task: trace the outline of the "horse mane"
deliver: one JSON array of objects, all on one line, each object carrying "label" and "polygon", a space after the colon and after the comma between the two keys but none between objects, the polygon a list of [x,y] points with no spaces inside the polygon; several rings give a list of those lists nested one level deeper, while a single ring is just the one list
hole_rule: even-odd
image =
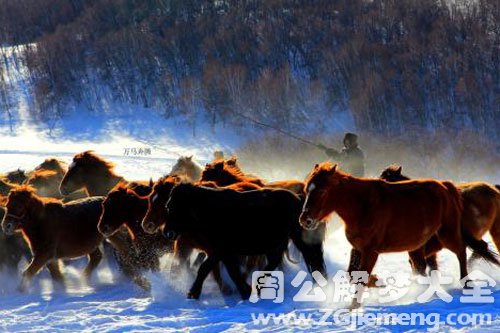
[{"label": "horse mane", "polygon": [[46,180],[54,176],[58,175],[57,171],[51,170],[39,169],[41,170],[35,170],[29,178],[29,180],[39,179]]},{"label": "horse mane", "polygon": [[19,186],[20,185],[16,184],[10,182],[6,179],[2,178],[0,178],[0,185],[11,188]]},{"label": "horse mane", "polygon": [[218,168],[222,170],[233,177],[238,179],[242,182],[247,182],[253,180],[257,180],[262,181],[256,177],[250,177],[244,173],[236,162],[236,157],[232,157],[232,158],[225,160],[224,159],[218,160],[210,164],[207,164],[207,169],[216,169]]},{"label": "horse mane", "polygon": [[343,177],[349,177],[351,176],[347,173],[343,171],[338,168],[338,164],[330,162],[331,161],[327,161],[319,164],[316,164],[313,170],[308,176],[306,179],[305,183],[308,184],[313,178],[318,176],[319,174],[326,173],[331,173],[333,170],[335,174],[340,176]]},{"label": "horse mane", "polygon": [[175,183],[179,183],[183,182],[183,177],[176,175],[167,175],[158,179],[156,183],[155,184]]},{"label": "horse mane", "polygon": [[48,197],[42,197],[37,195],[36,193],[36,189],[31,186],[27,184],[23,184],[18,186],[17,186],[11,190],[9,196],[14,195],[12,196],[19,195],[29,197],[36,201],[43,203],[41,204],[46,204],[53,203],[62,204],[62,201],[59,199]]},{"label": "horse mane", "polygon": [[91,168],[105,169],[114,175],[114,171],[113,170],[116,165],[112,161],[108,161],[101,157],[91,150],[87,150],[74,156],[73,161],[76,162],[81,162],[88,166],[93,167]]},{"label": "horse mane", "polygon": [[66,169],[67,165],[68,164],[64,161],[54,157],[49,157],[51,158],[46,158],[38,167],[38,168],[48,170],[62,170]]}]

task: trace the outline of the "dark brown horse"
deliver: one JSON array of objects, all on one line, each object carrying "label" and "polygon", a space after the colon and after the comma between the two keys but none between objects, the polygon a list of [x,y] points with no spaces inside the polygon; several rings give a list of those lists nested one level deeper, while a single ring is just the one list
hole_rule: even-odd
[{"label": "dark brown horse", "polygon": [[164,224],[164,233],[170,238],[186,235],[195,240],[207,254],[207,258],[200,267],[195,281],[188,294],[189,298],[199,298],[204,280],[220,261],[224,263],[242,298],[247,299],[250,294],[250,289],[241,275],[239,261],[240,256],[266,255],[268,263],[264,270],[272,270],[280,264],[290,238],[303,255],[307,265],[311,271],[317,270],[324,273],[324,267],[317,266],[317,258],[323,254],[315,247],[311,247],[302,240],[300,228],[297,222],[301,206],[300,198],[288,190],[266,189],[242,192],[231,189],[217,189],[191,184],[178,184],[171,190],[166,209],[161,210],[161,215],[154,218],[147,214],[142,225],[146,232],[153,233]]},{"label": "dark brown horse", "polygon": [[[147,211],[143,218],[141,227],[144,229],[144,221],[154,221],[163,219],[166,204],[170,196],[171,191],[175,185],[179,183],[182,177],[183,176],[167,176],[160,179],[156,182],[150,195],[149,194]],[[180,264],[185,265],[188,270],[191,266],[188,258],[190,257],[194,249],[203,251],[204,247],[186,234],[174,241],[174,254]],[[220,269],[216,268],[213,271],[213,276],[221,291],[225,294],[229,293],[230,289],[229,287],[225,285],[219,270]],[[196,261],[202,261],[206,258],[200,254]],[[178,270],[180,266],[174,266],[174,270]],[[207,185],[215,187],[216,185],[212,183]],[[170,242],[169,238],[165,238],[165,243],[167,240]]]},{"label": "dark brown horse", "polygon": [[85,151],[74,156],[72,163],[69,165],[68,170],[61,182],[60,187],[61,194],[65,195],[81,189],[85,189],[89,196],[106,196],[118,183],[125,183],[127,187],[133,190],[140,195],[148,195],[151,189],[149,181],[136,181],[130,182],[115,173],[113,169],[115,165],[111,162],[105,160],[91,151]]},{"label": "dark brown horse", "polygon": [[[173,176],[168,176],[157,180],[149,197],[148,209],[143,221],[155,220],[162,220],[164,216],[166,204],[170,196],[171,191],[175,185],[179,183],[183,177]],[[191,265],[188,258],[190,257],[194,249],[201,251],[198,255],[194,265],[199,262],[200,264],[205,259],[204,250],[204,246],[196,242],[193,238],[188,235],[184,235],[175,240],[174,245],[174,254],[178,261],[188,269],[190,269]],[[213,277],[223,294],[230,294],[231,288],[225,284],[222,278],[219,267],[214,267],[213,272]],[[255,189],[256,185],[248,183],[237,183],[231,187],[240,191]],[[205,186],[216,188],[218,187],[214,182],[204,182]],[[181,265],[176,265],[173,270],[178,270]],[[165,236],[167,240],[171,241],[169,237]]]},{"label": "dark brown horse", "polygon": [[[462,201],[459,191],[450,183],[445,183],[432,180],[421,180],[392,183],[377,179],[356,178],[337,169],[337,165],[326,162],[316,166],[309,176],[306,183],[306,199],[300,218],[300,223],[304,228],[313,229],[326,220],[334,211],[342,218],[345,224],[346,237],[353,247],[348,271],[366,271],[370,275],[380,253],[408,251],[414,253],[415,257],[423,259],[429,253],[433,253],[424,246],[435,235],[440,243],[456,255],[460,264],[460,279],[467,277],[466,245],[470,246],[479,255],[492,262],[499,263],[492,253],[461,227]],[[357,300],[353,300],[353,307],[361,306]]]},{"label": "dark brown horse", "polygon": [[18,185],[14,183],[11,183],[4,179],[0,179],[0,195],[5,196],[7,196],[10,192],[11,190],[15,189]]},{"label": "dark brown horse", "polygon": [[0,175],[0,180],[4,180],[10,183],[21,185],[20,184],[24,183],[27,178],[26,172],[25,171],[21,169],[16,169],[18,170],[11,171],[4,174]]},{"label": "dark brown horse", "polygon": [[50,274],[55,281],[63,283],[64,279],[59,268],[59,259],[71,259],[85,256],[89,256],[89,262],[84,271],[84,276],[88,278],[101,260],[102,255],[98,247],[103,238],[96,228],[99,220],[103,198],[97,197],[85,199],[67,204],[55,199],[43,198],[36,195],[32,189],[26,186],[22,186],[9,194],[6,206],[7,210],[2,223],[2,228],[6,235],[11,235],[17,232],[21,232],[30,248],[33,256],[31,263],[24,272],[20,288],[24,290],[32,278],[36,274],[45,266],[49,269]]},{"label": "dark brown horse", "polygon": [[[476,240],[481,240],[485,233],[489,232],[498,250],[500,250],[500,193],[494,186],[484,182],[471,182],[456,185],[462,195],[464,209],[462,216],[462,225]],[[381,174],[380,178],[390,182],[394,182],[410,180],[410,178],[402,174],[402,167],[394,165],[386,168]],[[431,269],[438,269],[436,256],[432,255],[426,260]]]},{"label": "dark brown horse", "polygon": [[[267,183],[262,179],[254,176],[245,174],[237,162],[237,157],[232,157],[226,160],[222,159],[206,165],[205,169],[202,174],[201,183],[203,184],[208,181],[213,182],[220,187],[239,186],[243,184],[253,184],[261,188],[273,188],[289,190],[303,198],[304,196],[304,190],[305,182],[297,180],[286,180]],[[326,225],[322,225],[317,229],[312,231],[304,230],[302,232],[303,239],[308,242],[310,246],[316,246],[318,251],[323,252],[323,243],[326,236]],[[324,268],[324,262],[318,262],[323,260],[323,256],[320,256],[316,265]]]},{"label": "dark brown horse", "polygon": [[159,233],[151,235],[144,232],[141,226],[141,222],[148,208],[148,198],[138,196],[134,191],[129,189],[124,185],[119,185],[109,193],[103,203],[103,209],[98,226],[99,231],[107,238],[113,236],[124,225],[129,232],[133,241],[133,246],[128,250],[129,258],[127,262],[128,275],[132,277],[137,281],[146,286],[150,284],[141,276],[141,272],[147,270],[157,271],[161,268],[159,258],[170,249],[164,237]]},{"label": "dark brown horse", "polygon": [[[27,260],[29,260],[31,256],[29,249],[25,243],[21,235],[11,235],[9,236],[2,232],[0,234],[0,269],[16,270],[20,261],[24,258]],[[5,206],[7,202],[7,197],[0,196],[0,220],[3,220],[6,210]]]}]

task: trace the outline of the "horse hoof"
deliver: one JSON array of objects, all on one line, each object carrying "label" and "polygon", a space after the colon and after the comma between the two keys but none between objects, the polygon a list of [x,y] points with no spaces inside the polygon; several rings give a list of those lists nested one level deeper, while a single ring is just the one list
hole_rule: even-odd
[{"label": "horse hoof", "polygon": [[368,288],[383,288],[387,286],[382,283],[382,280],[378,280],[380,279],[375,275],[370,275],[369,278],[367,285]]},{"label": "horse hoof", "polygon": [[233,289],[230,287],[226,285],[224,285],[221,289],[221,291],[224,296],[228,296],[233,294]]},{"label": "horse hoof", "polygon": [[473,285],[473,281],[471,280],[466,280],[463,285],[463,289],[473,289],[474,287]]},{"label": "horse hoof", "polygon": [[252,289],[251,288],[250,286],[247,286],[244,288],[245,289],[240,291],[240,294],[243,300],[248,300],[250,298]]},{"label": "horse hoof", "polygon": [[198,300],[200,297],[200,292],[190,291],[189,291],[187,295],[187,298],[190,299]]},{"label": "horse hoof", "polygon": [[348,309],[349,311],[353,311],[358,309],[362,306],[361,303],[357,302],[358,301],[353,301],[349,307]]}]

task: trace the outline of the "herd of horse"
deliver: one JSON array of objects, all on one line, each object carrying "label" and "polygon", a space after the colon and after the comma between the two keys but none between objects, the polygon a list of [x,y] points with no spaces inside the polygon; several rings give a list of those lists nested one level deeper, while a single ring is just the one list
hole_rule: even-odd
[{"label": "herd of horse", "polygon": [[[378,179],[358,178],[341,171],[336,164],[326,162],[316,165],[305,180],[288,180],[271,182],[243,172],[236,158],[216,160],[202,168],[189,157],[181,157],[169,173],[156,181],[129,181],[115,173],[113,164],[91,151],[85,151],[74,156],[70,165],[51,157],[29,172],[17,170],[3,174],[0,179],[0,215],[3,233],[0,237],[0,265],[8,269],[16,269],[23,257],[31,262],[22,274],[19,290],[26,290],[32,278],[45,266],[56,283],[65,284],[61,266],[72,259],[88,256],[88,263],[82,274],[88,280],[104,256],[115,261],[122,274],[147,291],[151,288],[144,272],[160,270],[160,258],[170,252],[176,260],[171,270],[197,269],[196,277],[188,293],[188,298],[199,299],[204,281],[211,272],[222,293],[227,294],[233,292],[222,278],[220,269],[222,263],[242,298],[247,300],[252,292],[246,277],[255,269],[272,271],[281,265],[292,244],[298,249],[309,272],[318,271],[326,276],[324,249],[327,220],[336,212],[345,223],[346,237],[352,246],[348,272],[363,271],[371,274],[380,253],[408,251],[412,268],[416,274],[426,275],[428,271],[438,269],[437,254],[444,247],[456,255],[460,265],[460,279],[467,278],[466,247],[473,249],[473,256],[500,265],[496,255],[482,238],[488,231],[496,246],[500,249],[500,187],[483,182],[459,184],[429,179],[412,180],[401,174],[401,167],[391,166],[384,170]],[[356,283],[360,291],[377,279],[372,275],[369,282]],[[355,298],[351,307],[361,306]]]}]

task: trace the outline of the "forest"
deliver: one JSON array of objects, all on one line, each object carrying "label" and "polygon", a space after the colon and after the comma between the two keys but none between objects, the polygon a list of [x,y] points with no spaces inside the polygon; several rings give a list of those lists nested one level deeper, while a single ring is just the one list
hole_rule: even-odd
[{"label": "forest", "polygon": [[[34,106],[30,110],[42,119],[49,114],[64,115],[70,105],[82,105],[91,110],[99,110],[104,103],[117,102],[154,109],[166,117],[183,117],[189,122],[200,118],[214,126],[221,123],[237,126],[246,122],[248,117],[291,131],[324,130],[325,121],[347,111],[351,115],[357,130],[395,136],[411,133],[469,130],[500,140],[500,4],[498,0],[449,1],[441,0],[153,0],[0,0],[0,46],[22,46],[22,57],[15,59],[26,66],[28,81],[32,89]],[[9,86],[4,74],[0,76],[0,102],[8,109]]]}]

